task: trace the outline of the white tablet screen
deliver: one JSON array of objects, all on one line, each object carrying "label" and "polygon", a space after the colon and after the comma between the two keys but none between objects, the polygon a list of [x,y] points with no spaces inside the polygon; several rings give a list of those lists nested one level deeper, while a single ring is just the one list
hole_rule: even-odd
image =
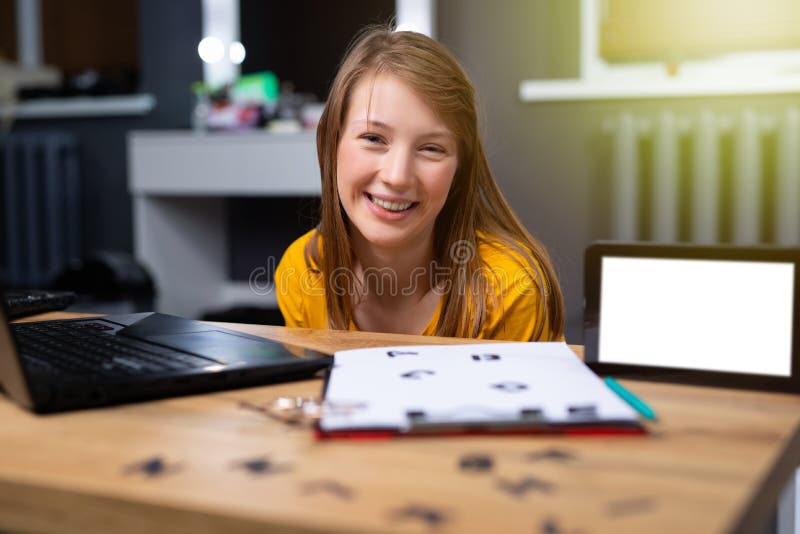
[{"label": "white tablet screen", "polygon": [[778,376],[790,376],[791,364],[794,280],[794,265],[790,263],[747,261],[603,257],[602,264],[598,360],[602,362]]}]

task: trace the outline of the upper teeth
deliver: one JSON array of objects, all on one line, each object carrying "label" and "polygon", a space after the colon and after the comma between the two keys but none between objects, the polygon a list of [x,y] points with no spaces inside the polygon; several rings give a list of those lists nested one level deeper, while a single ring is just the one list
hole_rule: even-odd
[{"label": "upper teeth", "polygon": [[377,205],[381,206],[385,209],[392,211],[401,211],[406,209],[411,206],[413,202],[402,203],[392,202],[385,201],[373,196],[370,196],[371,200]]}]

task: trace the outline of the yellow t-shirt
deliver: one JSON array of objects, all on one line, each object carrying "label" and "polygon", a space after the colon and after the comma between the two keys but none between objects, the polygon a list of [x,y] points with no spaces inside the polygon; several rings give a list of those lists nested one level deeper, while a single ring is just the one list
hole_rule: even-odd
[{"label": "yellow t-shirt", "polygon": [[[537,326],[543,319],[544,310],[538,285],[531,278],[531,269],[517,253],[497,243],[489,243],[479,238],[478,253],[483,260],[491,289],[498,298],[487,295],[486,318],[477,338],[516,341],[531,341]],[[312,229],[289,246],[276,269],[275,282],[278,303],[285,320],[286,326],[322,329],[329,328],[324,286],[321,274],[306,264],[305,247],[317,231]],[[434,335],[442,310],[442,298],[436,310],[421,335]],[[549,340],[552,334],[552,324],[547,319],[540,340]],[[358,330],[357,326],[351,322],[349,330]],[[541,273],[539,264],[533,266]]]}]

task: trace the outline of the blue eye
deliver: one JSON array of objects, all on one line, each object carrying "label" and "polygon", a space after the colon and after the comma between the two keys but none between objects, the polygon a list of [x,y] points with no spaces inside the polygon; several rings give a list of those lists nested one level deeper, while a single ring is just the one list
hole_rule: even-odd
[{"label": "blue eye", "polygon": [[383,141],[383,140],[380,136],[372,134],[365,134],[360,137],[368,142],[375,144],[384,142]]},{"label": "blue eye", "polygon": [[423,147],[423,150],[435,153],[443,154],[445,151],[443,148],[435,145],[430,145]]}]

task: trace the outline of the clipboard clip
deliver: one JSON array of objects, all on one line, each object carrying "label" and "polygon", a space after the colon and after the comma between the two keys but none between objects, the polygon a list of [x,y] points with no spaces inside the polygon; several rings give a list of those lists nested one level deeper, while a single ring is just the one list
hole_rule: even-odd
[{"label": "clipboard clip", "polygon": [[472,419],[459,417],[460,412],[451,415],[447,414],[432,415],[423,410],[410,410],[406,412],[407,422],[407,433],[432,433],[462,431],[500,431],[512,429],[529,429],[547,426],[548,422],[541,408],[531,407],[519,410],[515,416],[510,417],[506,414],[486,415]]}]

